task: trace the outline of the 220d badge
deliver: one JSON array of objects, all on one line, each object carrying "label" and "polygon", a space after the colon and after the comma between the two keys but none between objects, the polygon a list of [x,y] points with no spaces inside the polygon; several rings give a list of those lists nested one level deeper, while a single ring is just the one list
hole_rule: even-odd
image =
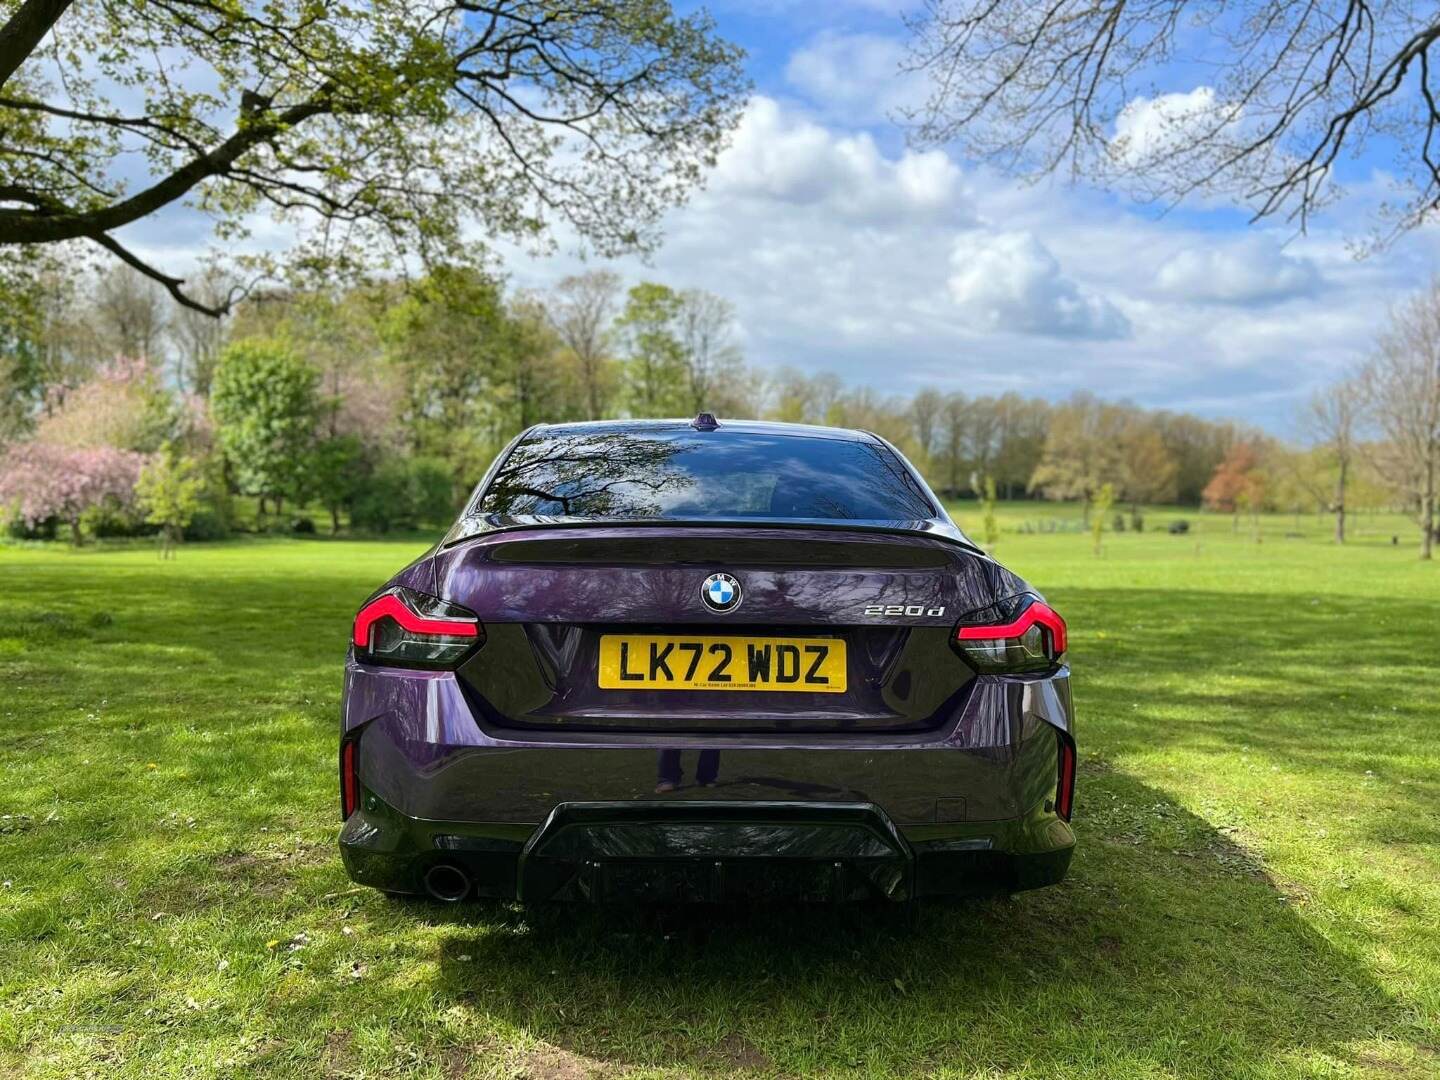
[{"label": "220d badge", "polygon": [[1064,620],[1028,584],[971,543],[895,447],[867,432],[708,418],[704,421],[618,421],[532,427],[498,457],[443,542],[382,585],[357,613],[346,670],[340,750],[341,851],[352,878],[381,889],[454,901],[480,896],[537,901],[907,900],[973,890],[1029,888],[1061,881],[1070,862],[1076,757]]}]

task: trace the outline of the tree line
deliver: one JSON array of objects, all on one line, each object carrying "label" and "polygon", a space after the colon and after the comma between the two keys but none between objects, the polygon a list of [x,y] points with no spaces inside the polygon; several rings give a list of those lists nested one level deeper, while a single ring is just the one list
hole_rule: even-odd
[{"label": "tree line", "polygon": [[[1397,311],[1369,366],[1318,395],[1307,410],[1306,445],[1289,445],[1251,426],[1077,394],[1058,403],[1013,393],[991,396],[924,388],[910,395],[889,394],[789,367],[767,372],[745,361],[732,304],[713,293],[650,281],[629,283],[607,268],[572,275],[544,292],[509,288],[498,275],[464,264],[439,267],[415,281],[388,279],[344,288],[276,290],[252,294],[221,321],[175,305],[147,278],[123,266],[92,274],[44,274],[0,316],[1,495],[14,531],[31,536],[155,530],[215,536],[234,526],[233,497],[253,498],[261,527],[291,527],[298,507],[322,509],[331,526],[381,531],[443,521],[505,443],[530,424],[622,417],[690,416],[700,412],[872,429],[900,446],[948,497],[1039,497],[1082,502],[1087,517],[1103,489],[1140,526],[1142,505],[1163,503],[1205,506],[1240,516],[1265,510],[1335,511],[1340,542],[1347,510],[1360,505],[1413,506],[1434,530],[1434,445],[1420,438],[1401,404],[1424,402],[1424,356],[1440,356],[1440,294],[1433,289]],[[222,293],[232,286],[218,270],[199,282],[200,289]]]}]

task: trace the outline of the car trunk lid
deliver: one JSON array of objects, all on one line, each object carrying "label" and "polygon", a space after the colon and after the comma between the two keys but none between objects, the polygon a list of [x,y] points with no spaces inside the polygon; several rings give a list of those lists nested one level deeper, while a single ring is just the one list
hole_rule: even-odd
[{"label": "car trunk lid", "polygon": [[[475,611],[486,625],[487,643],[459,672],[480,719],[494,726],[654,732],[900,731],[932,729],[958,713],[974,674],[949,647],[953,626],[963,612],[986,606],[1016,580],[994,562],[943,539],[896,532],[666,525],[535,529],[489,535],[446,550],[436,558],[438,593]],[[729,612],[710,609],[701,588],[715,572],[737,581],[742,597]],[[709,680],[727,650],[733,655],[729,681]]]}]

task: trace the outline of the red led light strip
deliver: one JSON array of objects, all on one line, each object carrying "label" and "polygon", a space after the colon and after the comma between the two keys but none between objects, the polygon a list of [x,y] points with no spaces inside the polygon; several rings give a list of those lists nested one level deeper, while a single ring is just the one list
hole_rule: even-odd
[{"label": "red led light strip", "polygon": [[960,627],[957,632],[957,640],[989,640],[1018,638],[1034,625],[1041,625],[1050,631],[1055,655],[1059,656],[1065,651],[1067,643],[1066,624],[1062,617],[1046,604],[1037,601],[1033,603],[1012,623],[1000,625],[971,626]]},{"label": "red led light strip", "polygon": [[478,637],[478,625],[476,621],[437,618],[421,616],[408,607],[399,597],[393,594],[385,594],[362,608],[355,620],[352,639],[355,647],[366,648],[369,643],[371,626],[384,617],[392,618],[404,629],[414,634]]},{"label": "red led light strip", "polygon": [[1060,750],[1059,773],[1056,803],[1056,814],[1065,821],[1071,820],[1075,783],[1075,769],[1076,765],[1075,746],[1063,735],[1060,739]]},{"label": "red led light strip", "polygon": [[356,749],[356,740],[352,738],[343,743],[341,750],[341,775],[342,817],[348,819],[358,808],[358,780],[355,761]]}]

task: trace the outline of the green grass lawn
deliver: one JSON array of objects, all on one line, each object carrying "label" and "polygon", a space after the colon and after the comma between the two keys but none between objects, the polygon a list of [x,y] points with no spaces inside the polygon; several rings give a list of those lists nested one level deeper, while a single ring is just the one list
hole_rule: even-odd
[{"label": "green grass lawn", "polygon": [[[361,598],[423,544],[280,539],[187,548],[163,564],[150,551],[0,547],[0,1076],[862,1076],[1095,1077],[1440,1076],[1440,567],[1416,560],[1412,529],[1398,517],[1357,520],[1355,546],[1333,548],[1326,519],[1268,518],[1260,542],[1211,515],[1183,538],[1153,528],[1179,512],[1153,512],[1146,533],[1110,536],[1099,558],[1085,535],[1014,532],[1072,510],[1032,505],[1005,507],[998,555],[1041,588],[1069,620],[1082,761],[1072,877],[1050,891],[924,908],[917,927],[870,909],[722,914],[457,909],[390,901],[349,884],[335,851],[337,702],[348,621]],[[978,534],[975,508],[959,511]]]}]

